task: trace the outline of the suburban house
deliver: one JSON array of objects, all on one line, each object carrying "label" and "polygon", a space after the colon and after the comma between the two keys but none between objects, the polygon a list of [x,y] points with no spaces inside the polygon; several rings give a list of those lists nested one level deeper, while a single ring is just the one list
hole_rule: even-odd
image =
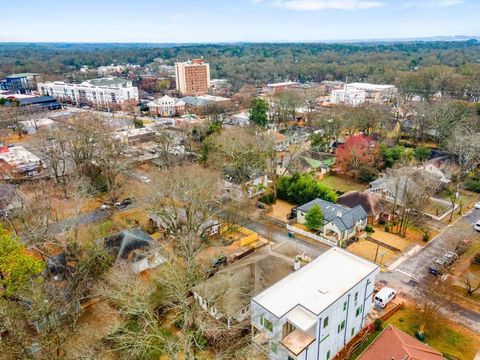
[{"label": "suburban house", "polygon": [[387,219],[389,215],[388,213],[384,213],[384,207],[381,200],[381,197],[377,194],[369,192],[364,192],[352,191],[342,195],[337,199],[337,203],[346,207],[353,208],[359,205],[367,212],[368,216],[368,223],[371,224],[377,223],[381,217]]},{"label": "suburban house", "polygon": [[28,177],[39,175],[45,166],[41,159],[20,145],[12,145],[8,146],[4,146],[0,147],[0,175],[5,179]]},{"label": "suburban house", "polygon": [[313,206],[318,205],[323,213],[324,224],[321,230],[321,236],[335,242],[347,240],[353,237],[361,235],[367,224],[368,215],[361,205],[358,205],[352,208],[336,204],[318,198],[300,206],[292,209],[292,217],[296,216],[297,222],[300,224],[305,224],[306,222],[305,216]]},{"label": "suburban house", "polygon": [[240,199],[245,197],[250,198],[263,194],[267,190],[269,181],[267,174],[260,172],[251,172],[247,179],[234,168],[225,168],[224,170],[225,176],[223,186],[223,196],[230,199]]},{"label": "suburban house", "polygon": [[394,359],[409,360],[443,360],[444,358],[441,353],[402,331],[391,325],[388,325],[382,332],[367,348],[360,356],[357,360],[390,360]]},{"label": "suburban house", "polygon": [[276,360],[290,359],[295,360],[331,360],[364,327],[366,316],[373,307],[372,296],[374,289],[375,278],[379,272],[379,266],[335,246],[307,265],[286,277],[254,297],[251,302],[251,321],[253,342],[268,354],[269,359]]},{"label": "suburban house", "polygon": [[168,95],[164,95],[163,97],[150,102],[146,105],[148,106],[150,115],[154,115],[162,117],[169,117],[180,116],[185,114],[185,102],[180,99],[169,97]]},{"label": "suburban house", "polygon": [[273,250],[269,245],[256,251],[252,254],[234,263],[203,282],[194,287],[192,290],[194,297],[203,309],[216,319],[226,323],[229,328],[233,325],[249,319],[250,317],[250,302],[253,297],[285,277],[294,271],[294,259]]},{"label": "suburban house", "polygon": [[385,175],[371,182],[366,192],[370,193],[374,193],[380,195],[382,199],[392,203],[395,202],[400,205],[404,204],[408,200],[407,198],[409,193],[414,193],[420,189],[413,179],[404,175],[396,176],[385,174]]},{"label": "suburban house", "polygon": [[112,235],[104,239],[104,245],[112,254],[118,260],[124,260],[131,264],[131,268],[134,273],[139,273],[146,270],[155,268],[165,262],[165,260],[155,248],[153,238],[143,231],[139,229],[128,229]]}]

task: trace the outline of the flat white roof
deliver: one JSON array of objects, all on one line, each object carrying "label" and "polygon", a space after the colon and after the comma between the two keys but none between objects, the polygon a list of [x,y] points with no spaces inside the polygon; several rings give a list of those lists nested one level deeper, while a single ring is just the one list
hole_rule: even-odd
[{"label": "flat white roof", "polygon": [[292,310],[288,313],[287,318],[290,322],[298,328],[305,332],[306,332],[316,324],[317,320],[315,315],[308,310],[300,306],[297,306]]},{"label": "flat white roof", "polygon": [[353,287],[374,271],[378,271],[378,266],[353,254],[336,247],[329,250],[301,269],[291,274],[253,298],[254,301],[266,309],[278,318],[293,310],[296,306],[300,305],[314,314],[318,315]]},{"label": "flat white roof", "polygon": [[383,90],[395,88],[395,86],[393,85],[373,84],[369,83],[350,83],[346,86],[353,87],[358,89],[369,90]]},{"label": "flat white roof", "polygon": [[17,166],[28,165],[34,163],[40,163],[41,160],[35,155],[22,146],[16,145],[11,147],[6,147],[4,152],[0,152],[0,159],[12,165]]},{"label": "flat white roof", "polygon": [[286,82],[275,83],[267,84],[267,87],[278,87],[282,86],[295,85],[299,84],[298,82],[288,81]]}]

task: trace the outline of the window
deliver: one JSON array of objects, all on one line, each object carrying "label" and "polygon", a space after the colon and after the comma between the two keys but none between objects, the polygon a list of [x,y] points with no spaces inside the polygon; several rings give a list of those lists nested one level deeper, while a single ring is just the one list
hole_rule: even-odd
[{"label": "window", "polygon": [[347,302],[344,302],[343,307],[343,311],[346,311],[347,307]]},{"label": "window", "polygon": [[359,300],[358,299],[358,292],[356,292],[354,298],[355,301]]},{"label": "window", "polygon": [[278,351],[278,344],[275,342],[271,342],[271,348],[272,352],[276,354]]},{"label": "window", "polygon": [[326,317],[323,322],[323,328],[326,328],[328,326],[329,322],[329,317]]},{"label": "window", "polygon": [[326,360],[329,360],[330,358],[330,351],[329,349],[326,356]]},{"label": "window", "polygon": [[340,333],[345,327],[345,320],[343,320],[338,326],[338,333]]},{"label": "window", "polygon": [[355,328],[353,327],[352,326],[351,333],[352,338],[355,332]]},{"label": "window", "polygon": [[356,310],[356,317],[357,317],[361,314],[362,310],[362,306],[359,306]]},{"label": "window", "polygon": [[260,323],[268,330],[271,332],[273,332],[273,324],[267,319],[262,315],[260,319]]}]

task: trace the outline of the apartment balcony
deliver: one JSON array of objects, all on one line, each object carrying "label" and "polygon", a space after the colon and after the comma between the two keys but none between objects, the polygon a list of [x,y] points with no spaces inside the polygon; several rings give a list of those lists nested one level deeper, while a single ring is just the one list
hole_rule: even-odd
[{"label": "apartment balcony", "polygon": [[298,329],[295,329],[286,336],[284,338],[281,343],[289,352],[296,356],[300,355],[305,349],[315,341],[315,337],[312,336]]}]

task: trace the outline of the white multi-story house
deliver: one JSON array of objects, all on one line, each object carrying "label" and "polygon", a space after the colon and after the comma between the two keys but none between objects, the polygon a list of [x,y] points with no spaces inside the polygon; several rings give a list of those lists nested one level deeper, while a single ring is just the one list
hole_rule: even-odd
[{"label": "white multi-story house", "polygon": [[250,308],[253,342],[267,352],[269,359],[276,360],[330,360],[364,327],[366,316],[373,306],[372,297],[374,289],[375,278],[379,272],[378,266],[335,246],[309,264],[284,278],[252,299]]},{"label": "white multi-story house", "polygon": [[139,98],[137,87],[132,86],[132,81],[113,77],[103,78],[85,81],[80,84],[71,84],[60,81],[41,83],[37,83],[38,91],[43,95],[47,95],[52,96],[62,101],[68,101],[80,105],[89,105],[97,107],[113,107],[124,104],[126,102],[130,102],[137,103]]},{"label": "white multi-story house", "polygon": [[366,94],[365,90],[361,90],[348,87],[343,88],[345,89],[336,89],[331,91],[330,98],[331,103],[336,104],[345,104],[351,106],[357,106],[365,103],[366,98]]}]

